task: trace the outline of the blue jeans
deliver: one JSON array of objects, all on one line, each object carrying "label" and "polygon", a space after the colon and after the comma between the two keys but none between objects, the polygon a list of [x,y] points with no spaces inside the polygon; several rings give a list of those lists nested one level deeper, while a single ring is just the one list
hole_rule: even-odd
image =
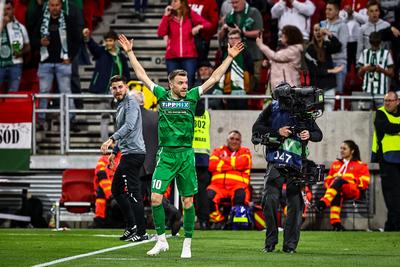
[{"label": "blue jeans", "polygon": [[147,0],[135,0],[134,3],[135,11],[139,12],[143,12],[147,7]]},{"label": "blue jeans", "polygon": [[334,63],[335,68],[337,66],[344,65],[344,67],[342,71],[336,74],[336,81],[337,85],[336,90],[337,93],[343,93],[344,86],[345,80],[347,73],[347,65],[346,63],[342,64],[338,64]]},{"label": "blue jeans", "polygon": [[[41,94],[47,94],[51,92],[54,76],[56,76],[59,92],[66,94],[71,94],[71,75],[72,71],[71,64],[53,63],[40,63],[39,65],[38,72],[40,91]],[[43,98],[39,100],[39,109],[46,109],[48,104],[48,99]],[[38,116],[39,123],[42,124],[45,122],[45,113],[39,113]],[[70,99],[69,104],[69,109],[76,109],[72,99]],[[72,120],[75,116],[75,114],[70,113],[70,119]]]},{"label": "blue jeans", "polygon": [[8,92],[16,92],[18,91],[21,79],[22,71],[22,63],[18,64],[14,64],[10,66],[2,68],[0,68],[0,88],[7,79],[8,81]]},{"label": "blue jeans", "polygon": [[174,59],[168,59],[166,60],[167,72],[168,74],[177,69],[181,69],[185,70],[188,74],[188,82],[189,90],[193,86],[195,79],[195,75],[197,67],[197,59],[195,58],[176,58]]}]

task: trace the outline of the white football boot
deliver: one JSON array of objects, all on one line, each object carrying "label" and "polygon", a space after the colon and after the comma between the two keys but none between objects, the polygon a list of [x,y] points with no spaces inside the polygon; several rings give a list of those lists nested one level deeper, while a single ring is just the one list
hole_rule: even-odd
[{"label": "white football boot", "polygon": [[157,241],[155,245],[152,249],[147,252],[147,255],[151,256],[155,256],[159,254],[160,252],[164,252],[168,250],[169,250],[169,246],[165,236],[165,234],[161,234],[163,235],[157,236]]},{"label": "white football boot", "polygon": [[191,244],[192,238],[185,238],[183,242],[181,257],[182,258],[191,258]]}]

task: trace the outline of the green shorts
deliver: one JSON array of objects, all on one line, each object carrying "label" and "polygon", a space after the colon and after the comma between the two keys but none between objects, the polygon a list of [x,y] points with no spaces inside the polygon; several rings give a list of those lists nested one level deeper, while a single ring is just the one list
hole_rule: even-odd
[{"label": "green shorts", "polygon": [[190,148],[180,148],[162,147],[158,150],[156,159],[157,163],[152,179],[151,192],[162,194],[164,194],[168,186],[175,177],[180,196],[188,197],[194,195],[198,192],[197,175],[196,176],[194,149]]}]

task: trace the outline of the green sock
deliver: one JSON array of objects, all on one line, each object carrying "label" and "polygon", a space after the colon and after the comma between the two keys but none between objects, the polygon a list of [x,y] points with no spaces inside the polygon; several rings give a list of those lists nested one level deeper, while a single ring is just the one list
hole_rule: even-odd
[{"label": "green sock", "polygon": [[195,213],[195,209],[193,203],[192,206],[190,208],[184,209],[184,225],[183,223],[184,229],[184,236],[187,238],[192,238],[193,233],[194,229]]},{"label": "green sock", "polygon": [[153,219],[157,235],[161,235],[165,233],[165,212],[162,204],[161,204],[157,206],[152,206]]}]

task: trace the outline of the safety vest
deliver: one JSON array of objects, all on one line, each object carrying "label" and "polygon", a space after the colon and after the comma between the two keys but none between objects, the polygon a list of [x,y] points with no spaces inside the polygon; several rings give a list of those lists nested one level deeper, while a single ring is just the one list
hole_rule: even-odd
[{"label": "safety vest", "polygon": [[131,91],[135,90],[140,91],[144,94],[144,108],[156,111],[157,105],[158,102],[156,97],[154,95],[151,90],[141,83],[137,81],[133,80],[132,80],[127,83],[127,84]]},{"label": "safety vest", "polygon": [[206,110],[202,116],[195,116],[195,121],[194,134],[193,141],[192,145],[195,153],[205,154],[210,155],[210,115],[208,111]]},{"label": "safety vest", "polygon": [[[393,163],[400,163],[400,134],[398,133],[393,135],[385,133],[383,137],[379,142],[375,128],[373,137],[372,146],[372,162],[376,162],[377,157],[377,153],[381,144],[382,155],[383,153],[383,158],[386,162]],[[377,110],[384,112],[390,123],[395,124],[400,124],[400,116],[396,117],[387,112],[383,106]]]}]

